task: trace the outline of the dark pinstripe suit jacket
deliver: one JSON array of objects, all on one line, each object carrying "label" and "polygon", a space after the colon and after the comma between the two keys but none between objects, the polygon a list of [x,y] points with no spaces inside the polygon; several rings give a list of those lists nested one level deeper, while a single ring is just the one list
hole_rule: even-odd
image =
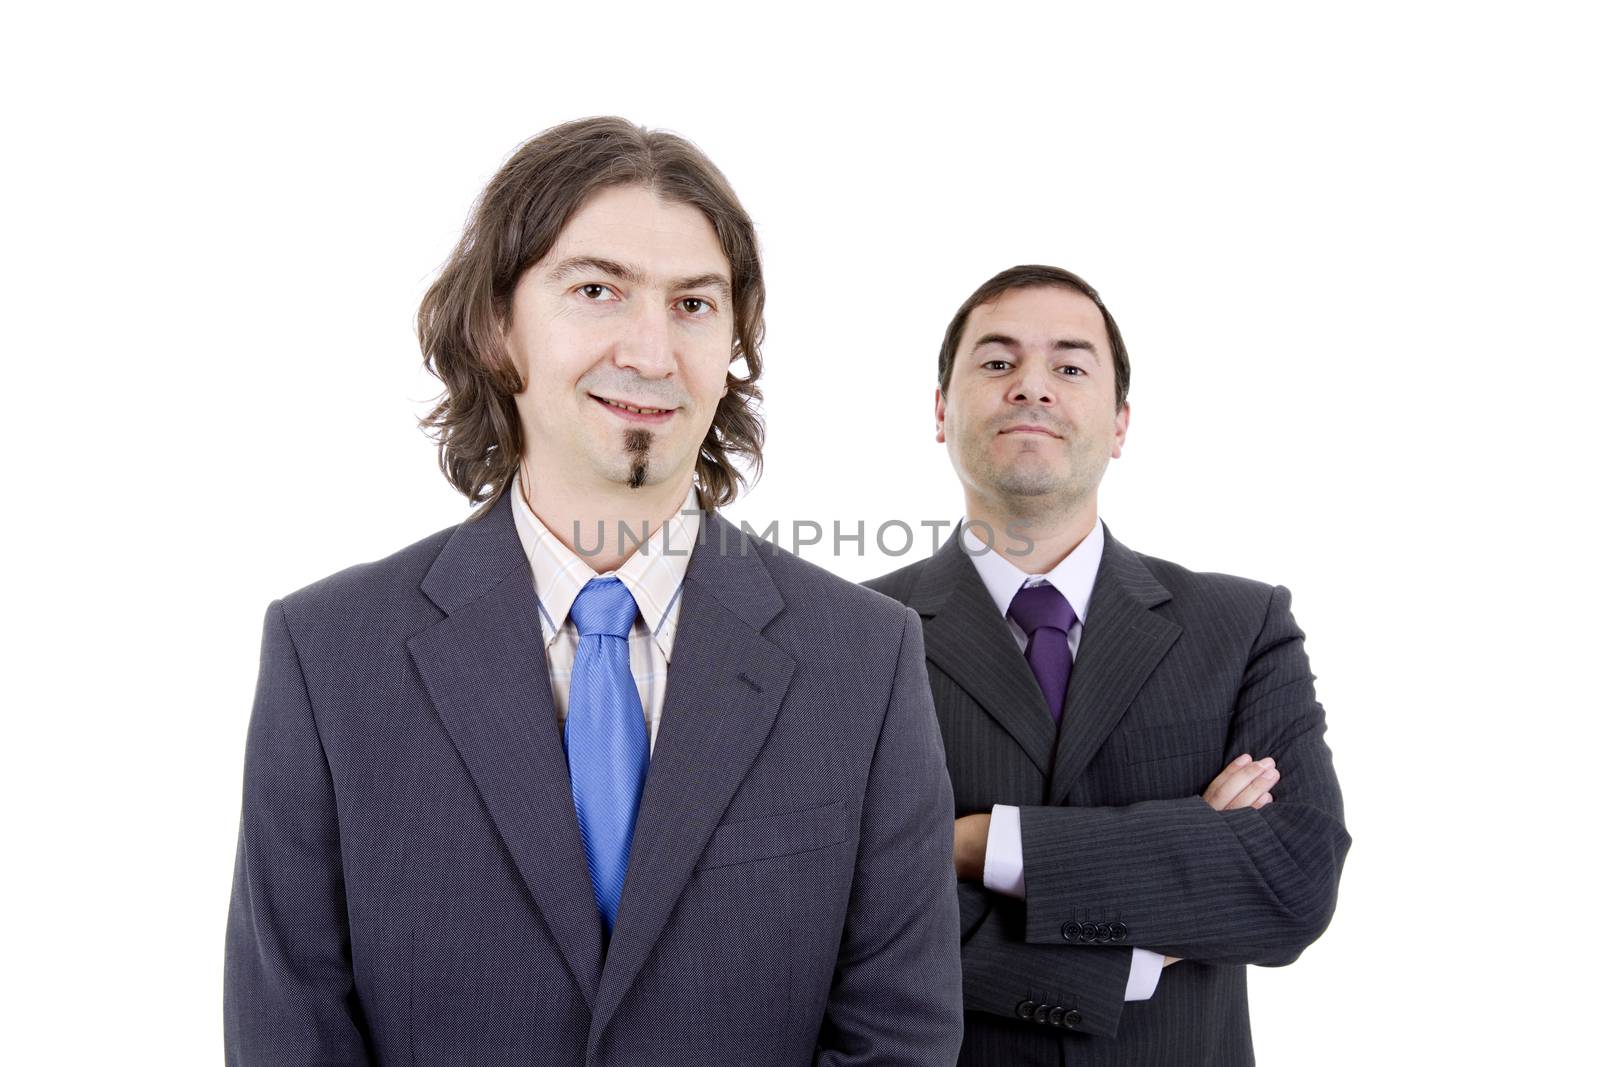
[{"label": "dark pinstripe suit jacket", "polygon": [[348,569],[272,603],[267,613],[260,677],[247,742],[243,815],[226,950],[225,1029],[229,1064],[291,1065],[868,1064],[953,1064],[962,1022],[950,791],[914,612],[743,535],[713,512],[688,564],[666,693],[614,935],[605,954],[548,681],[534,588],[506,495],[482,518],[436,534],[384,560]]},{"label": "dark pinstripe suit jacket", "polygon": [[[960,817],[1001,803],[1021,806],[1026,901],[1011,900],[967,882],[960,886],[967,1033],[962,1064],[1247,1064],[1253,1062],[1243,965],[1291,963],[1329,924],[1349,838],[1313,681],[1286,589],[1226,575],[1198,573],[1127,549],[1108,532],[1058,733],[1023,655],[955,534],[932,557],[866,583],[918,610],[923,622],[929,673]],[[1283,775],[1265,809],[1217,813],[1199,795],[1228,760],[1242,752],[1275,757]],[[1164,971],[1151,1001],[1122,1003],[1133,945],[1185,958]]]}]

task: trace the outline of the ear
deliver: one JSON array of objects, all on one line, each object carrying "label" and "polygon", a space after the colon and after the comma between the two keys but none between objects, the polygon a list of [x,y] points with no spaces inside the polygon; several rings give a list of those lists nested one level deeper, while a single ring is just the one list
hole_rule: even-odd
[{"label": "ear", "polygon": [[941,388],[936,386],[935,395],[936,442],[945,443],[944,425],[945,417],[945,403]]},{"label": "ear", "polygon": [[1130,415],[1130,405],[1125,401],[1114,420],[1114,437],[1111,452],[1112,458],[1119,458],[1125,441]]}]

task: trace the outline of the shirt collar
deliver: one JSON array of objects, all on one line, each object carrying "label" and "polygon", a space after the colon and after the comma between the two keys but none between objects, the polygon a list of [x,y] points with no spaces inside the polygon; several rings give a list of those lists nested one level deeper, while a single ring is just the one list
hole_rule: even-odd
[{"label": "shirt collar", "polygon": [[1004,552],[1004,543],[996,550],[988,550],[967,524],[965,516],[962,520],[962,542],[986,588],[1003,617],[1008,613],[1012,598],[1021,588],[1048,582],[1066,598],[1080,623],[1086,624],[1090,598],[1103,553],[1104,543],[1103,525],[1098,517],[1090,533],[1056,566],[1043,575],[1029,575],[1016,566]]},{"label": "shirt collar", "polygon": [[[672,517],[658,528],[614,571],[607,571],[622,580],[638,606],[640,617],[669,662],[676,617],[675,607],[698,534],[701,516],[698,510],[700,498],[692,485]],[[556,537],[531,509],[523,495],[520,469],[510,487],[515,526],[531,567],[535,590],[545,625],[545,641],[547,648],[564,625],[575,598],[588,582],[599,575],[581,558]]]}]

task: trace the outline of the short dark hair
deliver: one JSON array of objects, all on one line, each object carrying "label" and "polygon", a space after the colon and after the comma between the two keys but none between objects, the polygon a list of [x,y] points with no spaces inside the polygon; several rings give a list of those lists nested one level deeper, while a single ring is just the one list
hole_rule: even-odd
[{"label": "short dark hair", "polygon": [[513,294],[523,272],[546,255],[566,225],[594,193],[608,187],[639,185],[667,200],[698,208],[712,225],[730,265],[735,336],[729,364],[743,358],[745,375],[727,371],[727,387],[698,453],[696,472],[703,507],[716,508],[731,502],[748,479],[732,462],[735,455],[746,458],[753,478],[760,475],[764,427],[758,411],[765,292],[754,226],[723,175],[695,145],[669,132],[646,129],[614,116],[576,120],[551,128],[522,144],[483,189],[457,247],[421,301],[416,326],[425,366],[446,388],[421,424],[438,442],[440,471],[473,504],[496,501],[509,486],[522,460],[523,436],[514,397],[526,387],[501,341],[500,326],[509,319]]},{"label": "short dark hair", "polygon": [[948,326],[938,357],[938,382],[942,394],[948,392],[955,355],[970,314],[977,307],[995,300],[1009,290],[1036,287],[1056,287],[1077,291],[1092,300],[1102,314],[1109,340],[1115,373],[1116,406],[1118,410],[1126,403],[1131,375],[1128,353],[1117,324],[1095,289],[1077,275],[1057,267],[1033,264],[1014,266],[998,273],[978,287],[961,306]]}]

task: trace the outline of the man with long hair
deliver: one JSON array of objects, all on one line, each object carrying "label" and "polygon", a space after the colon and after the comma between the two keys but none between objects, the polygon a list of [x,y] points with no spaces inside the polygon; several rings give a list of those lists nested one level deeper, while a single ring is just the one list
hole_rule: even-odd
[{"label": "man with long hair", "polygon": [[446,390],[425,421],[439,440],[441,470],[477,508],[472,517],[379,561],[339,572],[270,604],[246,757],[243,817],[227,939],[225,1017],[230,1064],[950,1064],[962,1034],[950,793],[915,613],[750,537],[717,514],[743,484],[736,457],[759,469],[762,429],[756,410],[764,291],[753,226],[722,174],[686,140],[610,118],[566,123],[525,143],[493,178],[417,317],[423,356]]}]

